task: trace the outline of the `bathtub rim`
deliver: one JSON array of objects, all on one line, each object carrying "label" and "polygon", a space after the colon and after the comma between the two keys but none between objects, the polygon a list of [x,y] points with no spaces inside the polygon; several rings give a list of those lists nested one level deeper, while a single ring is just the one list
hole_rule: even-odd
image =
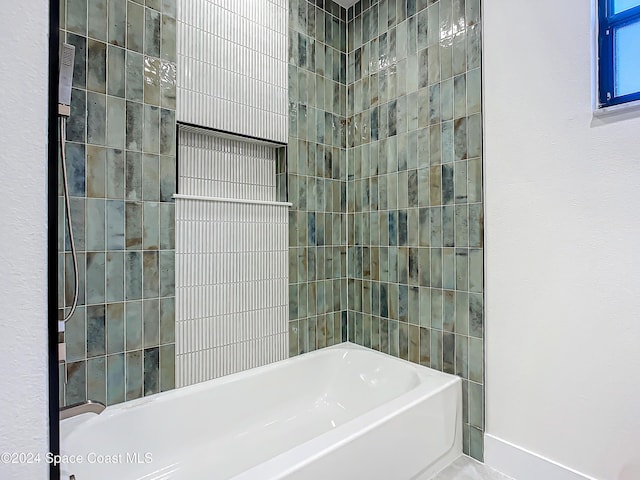
[{"label": "bathtub rim", "polygon": [[[303,358],[307,359],[317,356],[325,355],[335,350],[349,350],[365,352],[383,357],[385,361],[400,362],[417,373],[421,381],[424,375],[445,378],[452,380],[459,378],[455,375],[443,372],[366,347],[347,341],[327,347],[298,355],[257,367],[216,378],[211,380],[190,385],[108,406],[102,413],[97,416],[93,414],[85,414],[60,421],[60,436],[61,440],[80,429],[86,427],[85,423],[101,423],[125,411],[153,403],[163,403],[176,398],[204,391],[211,388],[211,382],[216,382],[216,386],[220,386],[263,373],[269,372],[278,368],[284,363],[291,363]],[[401,397],[424,385],[420,383],[411,390],[400,395]],[[427,368],[428,373],[420,370]]]},{"label": "bathtub rim", "polygon": [[[460,400],[455,408],[455,429],[452,443],[447,447],[447,451],[435,459],[413,478],[422,478],[424,471],[436,465],[435,470],[443,468],[460,455],[461,451],[448,458],[458,443],[461,447],[462,423],[462,379],[455,375],[443,372],[396,357],[391,357],[415,367],[427,368],[431,372],[448,379],[445,383],[435,388],[431,385],[420,384],[413,389],[344,423],[337,427],[281,453],[270,459],[233,476],[230,480],[254,480],[258,478],[267,478],[274,480],[285,478],[296,471],[373,430],[430,398],[452,388],[459,388]],[[361,349],[375,352],[387,356],[387,354],[349,342],[343,342],[338,346],[347,343]]]},{"label": "bathtub rim", "polygon": [[[101,415],[87,414],[61,421],[61,454],[69,454],[64,447],[66,438],[91,428],[97,423],[107,422],[113,417],[129,410],[153,403],[161,403],[210,389],[212,381],[220,386],[277,369],[285,362],[294,362],[304,358],[327,355],[336,350],[368,352],[367,354],[380,356],[384,361],[400,362],[417,374],[419,383],[409,390],[341,424],[334,428],[284,451],[231,477],[234,480],[255,480],[257,474],[266,475],[271,479],[276,480],[290,474],[373,430],[429,398],[437,395],[445,390],[457,387],[461,391],[462,380],[458,376],[444,372],[350,342],[343,342],[335,345],[208,381],[110,406]],[[460,441],[462,423],[460,398],[455,413],[455,430],[452,443],[447,447],[447,451],[433,462],[437,462],[448,456]],[[438,385],[424,383],[424,379],[435,377],[439,379]],[[63,464],[61,474],[68,474]]]}]

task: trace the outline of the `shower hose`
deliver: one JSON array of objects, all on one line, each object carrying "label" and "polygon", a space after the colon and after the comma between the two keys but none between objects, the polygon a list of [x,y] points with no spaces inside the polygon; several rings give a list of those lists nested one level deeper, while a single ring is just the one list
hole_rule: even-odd
[{"label": "shower hose", "polygon": [[72,305],[69,311],[59,323],[58,332],[64,332],[65,328],[65,324],[73,315],[77,307],[79,291],[79,279],[77,253],[73,232],[73,228],[71,219],[70,198],[66,162],[65,146],[66,142],[66,117],[60,116],[60,138],[61,160],[63,179],[66,223],[68,230],[73,265],[74,279],[74,293]]}]

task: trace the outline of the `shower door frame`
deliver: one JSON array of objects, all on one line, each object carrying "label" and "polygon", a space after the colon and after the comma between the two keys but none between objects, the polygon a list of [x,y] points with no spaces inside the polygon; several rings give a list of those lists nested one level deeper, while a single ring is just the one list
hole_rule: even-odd
[{"label": "shower door frame", "polygon": [[[47,241],[48,309],[48,373],[49,383],[48,388],[49,396],[48,400],[49,418],[49,453],[59,455],[60,451],[59,428],[59,387],[58,342],[58,257],[57,250],[58,228],[57,196],[58,184],[58,115],[57,111],[58,97],[59,32],[60,8],[60,0],[49,0],[49,68],[48,129],[47,199],[48,211]],[[56,480],[60,478],[60,470],[58,465],[49,462],[49,479]]]}]

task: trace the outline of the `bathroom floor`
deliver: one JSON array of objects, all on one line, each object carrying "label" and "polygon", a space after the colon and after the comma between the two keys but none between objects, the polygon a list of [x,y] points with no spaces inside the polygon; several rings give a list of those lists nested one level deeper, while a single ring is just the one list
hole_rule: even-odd
[{"label": "bathroom floor", "polygon": [[466,456],[462,456],[430,480],[514,480],[509,477],[478,462]]}]

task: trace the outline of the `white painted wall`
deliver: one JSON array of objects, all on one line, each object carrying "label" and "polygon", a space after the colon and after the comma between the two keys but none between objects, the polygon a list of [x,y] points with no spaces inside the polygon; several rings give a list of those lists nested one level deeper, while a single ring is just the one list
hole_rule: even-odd
[{"label": "white painted wall", "polygon": [[[2,268],[0,287],[0,362],[2,373],[0,377],[0,452],[31,452],[45,454],[48,448],[47,299],[46,254],[47,205],[46,200],[47,142],[48,22],[49,1],[31,0],[27,2],[3,2],[0,18],[0,63],[3,67],[0,79],[1,104],[0,109],[0,191],[4,200],[0,212],[0,264]],[[45,463],[26,465],[0,463],[0,479],[46,479],[48,467]]]},{"label": "white painted wall", "polygon": [[484,0],[484,20],[486,236],[487,433],[600,480],[640,478],[640,441],[640,112],[617,116],[606,121],[592,117],[592,4],[584,0]]}]

